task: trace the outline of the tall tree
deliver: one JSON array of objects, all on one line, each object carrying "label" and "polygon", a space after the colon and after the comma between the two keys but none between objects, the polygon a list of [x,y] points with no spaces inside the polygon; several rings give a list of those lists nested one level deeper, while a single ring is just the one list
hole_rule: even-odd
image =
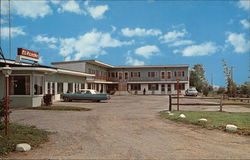
[{"label": "tall tree", "polygon": [[190,74],[190,86],[196,87],[197,91],[201,92],[203,90],[203,86],[206,86],[207,85],[207,81],[205,77],[205,71],[202,64],[197,64],[193,66],[191,71]]},{"label": "tall tree", "polygon": [[224,73],[226,81],[227,87],[227,92],[228,96],[232,96],[235,97],[237,89],[237,85],[233,82],[232,75],[232,68],[228,66],[225,60],[223,58],[222,60],[224,69]]}]

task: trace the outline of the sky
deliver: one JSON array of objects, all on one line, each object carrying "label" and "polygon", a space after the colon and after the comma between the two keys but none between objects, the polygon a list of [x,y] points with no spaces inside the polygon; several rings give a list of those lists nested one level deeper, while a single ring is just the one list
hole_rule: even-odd
[{"label": "sky", "polygon": [[226,86],[222,60],[224,58],[228,65],[233,67],[233,79],[238,85],[242,84],[246,81],[250,81],[250,39],[250,0],[244,0],[223,1],[219,0],[194,1],[190,0],[183,1],[179,0],[175,1],[167,0],[139,0],[135,1],[129,0],[95,0],[88,1],[78,0],[10,0],[11,16],[11,48],[9,48],[9,23],[8,10],[9,4],[7,0],[1,0],[1,44],[5,57],[11,59],[15,59],[17,52],[17,48],[23,48],[38,52],[40,57],[39,63],[45,65],[51,65],[51,62],[93,59],[98,60],[111,65],[164,65],[187,64],[191,67],[196,64],[203,64],[208,82],[216,86]]}]

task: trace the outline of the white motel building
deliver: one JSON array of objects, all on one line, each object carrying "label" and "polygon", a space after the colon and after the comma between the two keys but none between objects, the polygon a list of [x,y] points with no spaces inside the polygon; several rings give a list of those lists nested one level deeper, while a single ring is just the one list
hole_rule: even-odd
[{"label": "white motel building", "polygon": [[156,94],[158,95],[177,94],[177,80],[178,78],[181,92],[183,94],[186,89],[189,88],[189,78],[188,65],[163,65],[141,66],[114,66],[95,60],[68,61],[62,62],[53,62],[51,66],[46,66],[35,63],[22,62],[21,60],[8,60],[0,59],[0,99],[4,98],[5,94],[5,76],[2,71],[7,64],[11,69],[11,74],[9,77],[9,87],[10,103],[11,107],[35,107],[43,105],[43,96],[46,94],[53,94],[53,101],[58,101],[62,98],[59,96],[63,93],[67,93],[71,92],[74,93],[82,89],[94,89],[102,93],[114,94],[116,95],[139,94]]}]

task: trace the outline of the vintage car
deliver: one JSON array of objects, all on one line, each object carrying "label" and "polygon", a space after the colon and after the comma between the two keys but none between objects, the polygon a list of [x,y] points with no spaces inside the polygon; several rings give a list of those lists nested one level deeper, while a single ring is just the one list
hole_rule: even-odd
[{"label": "vintage car", "polygon": [[81,90],[75,93],[68,93],[62,94],[62,97],[65,102],[69,102],[73,100],[90,100],[96,102],[100,102],[102,100],[106,100],[110,99],[110,96],[106,94],[103,94],[97,93],[97,91],[89,89],[81,89]]},{"label": "vintage car", "polygon": [[190,88],[186,90],[185,93],[186,96],[197,96],[198,95],[198,91],[194,88]]}]

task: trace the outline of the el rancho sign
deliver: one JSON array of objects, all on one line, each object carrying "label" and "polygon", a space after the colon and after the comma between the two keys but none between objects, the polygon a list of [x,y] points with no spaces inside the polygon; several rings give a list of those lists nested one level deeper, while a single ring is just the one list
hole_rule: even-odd
[{"label": "el rancho sign", "polygon": [[39,60],[39,54],[40,53],[29,50],[21,48],[18,48],[18,54],[16,59],[19,61],[23,59],[26,60],[35,61],[33,62],[38,62]]}]

